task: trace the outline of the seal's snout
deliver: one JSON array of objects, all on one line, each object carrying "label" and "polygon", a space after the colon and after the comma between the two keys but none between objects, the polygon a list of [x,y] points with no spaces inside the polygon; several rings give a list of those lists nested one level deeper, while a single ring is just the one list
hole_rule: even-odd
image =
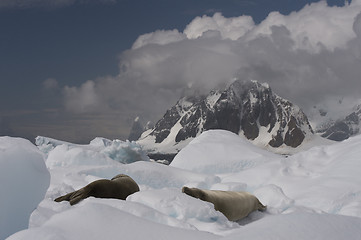
[{"label": "seal's snout", "polygon": [[188,189],[189,188],[184,186],[182,189],[182,193],[185,193]]}]

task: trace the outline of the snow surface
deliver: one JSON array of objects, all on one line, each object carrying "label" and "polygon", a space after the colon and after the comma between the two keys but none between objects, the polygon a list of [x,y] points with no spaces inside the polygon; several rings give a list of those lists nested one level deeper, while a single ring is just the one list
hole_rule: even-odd
[{"label": "snow surface", "polygon": [[216,131],[214,130],[205,132],[188,144],[174,159],[171,164],[171,166],[185,169],[197,172],[208,173],[226,173],[239,172],[248,168],[253,168],[261,163],[280,157],[276,155],[255,146],[244,138],[238,136],[227,131]]},{"label": "snow surface", "polygon": [[[13,240],[26,239],[205,239],[314,239],[361,239],[361,162],[359,158],[361,151],[361,136],[357,136],[340,143],[324,146],[317,146],[288,157],[271,153],[257,147],[234,134],[223,130],[213,130],[202,133],[180,152],[170,166],[163,165],[149,161],[137,161],[125,164],[111,158],[103,150],[109,147],[105,142],[109,143],[114,141],[100,139],[88,145],[78,146],[63,142],[52,148],[48,146],[46,138],[39,148],[44,150],[46,163],[51,175],[51,182],[45,196],[31,216],[28,229],[16,233],[7,239]],[[230,222],[220,212],[215,211],[212,204],[182,194],[181,189],[184,185],[194,187],[225,190],[244,190],[255,194],[268,208],[266,212],[255,212],[237,222]],[[110,178],[120,173],[128,174],[140,185],[140,191],[130,196],[125,200],[88,198],[73,206],[66,202],[57,203],[52,200],[61,195],[82,187],[95,180],[102,178]],[[5,141],[9,147],[13,144],[13,139],[7,137]],[[12,158],[9,154],[5,155],[1,149],[1,158]],[[12,182],[4,182],[8,189],[14,186]],[[128,153],[132,154],[132,148],[127,145],[118,144],[128,148]],[[139,154],[141,150],[135,145],[134,151]],[[17,169],[7,168],[10,174]],[[25,171],[21,164],[16,167]],[[17,149],[22,144],[30,143],[17,143]],[[13,204],[18,207],[18,203]]]}]

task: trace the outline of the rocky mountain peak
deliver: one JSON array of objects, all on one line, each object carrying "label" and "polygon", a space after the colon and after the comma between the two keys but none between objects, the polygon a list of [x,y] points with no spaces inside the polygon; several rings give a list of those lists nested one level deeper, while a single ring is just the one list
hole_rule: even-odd
[{"label": "rocky mountain peak", "polygon": [[345,117],[337,120],[331,124],[330,124],[324,128],[319,130],[318,132],[321,133],[321,136],[328,139],[336,141],[342,141],[349,138],[350,137],[359,133],[360,132],[361,114],[361,104],[357,104],[353,109],[353,112],[352,112]]},{"label": "rocky mountain peak", "polygon": [[163,144],[167,143],[174,146],[185,140],[193,139],[204,131],[211,129],[224,129],[243,136],[256,144],[275,148],[285,145],[293,148],[299,146],[303,141],[307,135],[314,134],[305,114],[297,106],[273,93],[269,85],[260,83],[256,81],[248,81],[236,80],[224,90],[214,91],[210,92],[207,96],[196,96],[181,98],[172,108],[168,109],[162,119],[157,122],[155,126],[144,138],[153,138],[154,144]]}]

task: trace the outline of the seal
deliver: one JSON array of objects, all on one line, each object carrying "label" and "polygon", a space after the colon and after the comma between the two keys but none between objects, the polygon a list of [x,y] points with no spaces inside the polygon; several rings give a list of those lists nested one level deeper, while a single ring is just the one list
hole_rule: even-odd
[{"label": "seal", "polygon": [[197,198],[201,200],[213,203],[215,210],[222,212],[230,221],[237,221],[247,216],[252,212],[257,210],[261,211],[265,211],[267,207],[262,204],[255,196],[247,192],[226,191],[214,190],[206,190],[195,188],[182,187],[182,192],[192,197]]},{"label": "seal", "polygon": [[119,174],[110,180],[106,179],[97,180],[78,190],[57,198],[53,201],[59,202],[64,201],[69,201],[71,205],[76,204],[82,200],[91,196],[98,198],[112,198],[124,200],[130,195],[134,193],[139,191],[139,187],[137,183],[133,179],[127,175]]}]

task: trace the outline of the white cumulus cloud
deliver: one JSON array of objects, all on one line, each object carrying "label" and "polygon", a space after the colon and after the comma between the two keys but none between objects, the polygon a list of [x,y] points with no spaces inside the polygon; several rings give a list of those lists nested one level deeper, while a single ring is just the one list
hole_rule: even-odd
[{"label": "white cumulus cloud", "polygon": [[197,17],[190,23],[187,26],[184,31],[184,35],[185,33],[189,39],[194,39],[200,37],[205,33],[209,31],[218,31],[223,39],[227,39],[236,40],[245,35],[249,31],[254,28],[255,24],[251,16],[244,16],[228,18],[224,17],[221,13],[216,13],[211,17],[207,16]]},{"label": "white cumulus cloud", "polygon": [[257,26],[249,33],[248,38],[249,39],[255,38],[261,35],[270,35],[272,26],[285,26],[290,32],[290,36],[295,42],[295,48],[300,49],[305,49],[311,51],[318,51],[324,47],[330,50],[334,50],[335,48],[346,47],[349,40],[355,37],[355,34],[352,28],[355,16],[361,11],[361,0],[353,0],[351,4],[345,3],[346,5],[342,7],[333,6],[333,7],[328,6],[326,1],[323,1],[307,5],[301,10],[297,12],[293,12],[287,16],[283,15],[278,12],[272,12],[262,23]]},{"label": "white cumulus cloud", "polygon": [[165,45],[173,42],[177,42],[185,39],[185,34],[181,33],[176,29],[172,30],[158,30],[154,32],[141,35],[137,39],[134,43],[132,47],[132,49],[136,49],[146,45],[151,44]]}]

